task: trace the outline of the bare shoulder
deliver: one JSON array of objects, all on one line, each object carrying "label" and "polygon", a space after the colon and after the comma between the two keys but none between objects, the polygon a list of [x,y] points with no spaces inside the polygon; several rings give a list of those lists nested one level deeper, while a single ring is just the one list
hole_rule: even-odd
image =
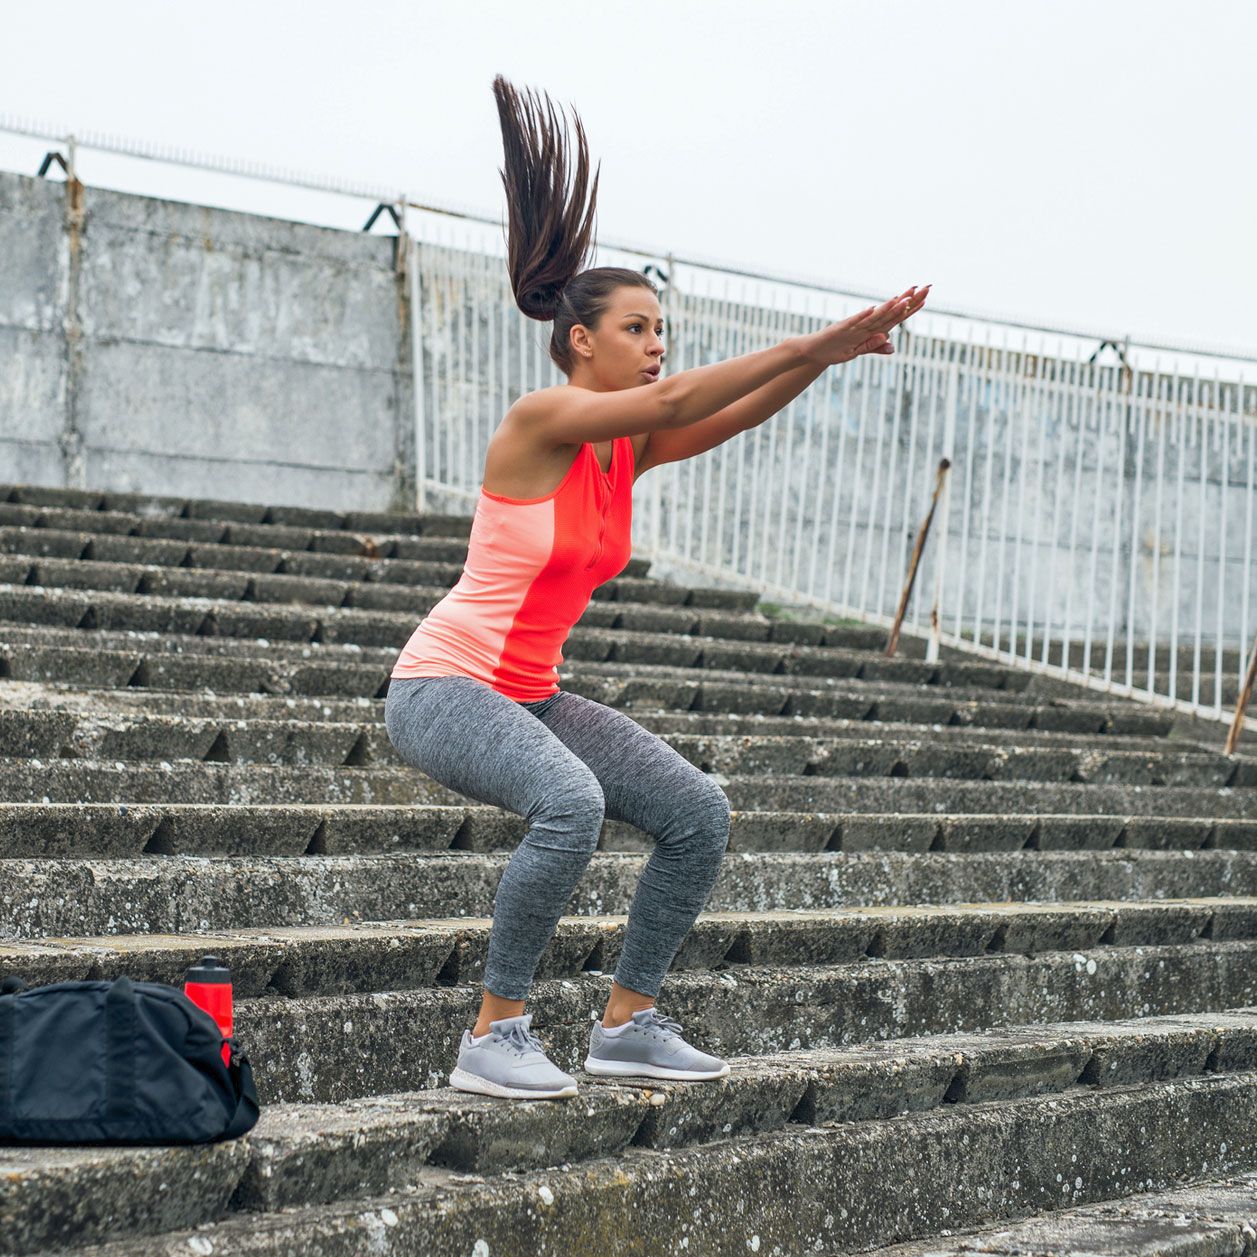
[{"label": "bare shoulder", "polygon": [[566,385],[555,385],[534,390],[519,397],[508,409],[506,418],[510,418],[512,414],[521,419],[535,418],[553,409],[554,405],[561,405],[576,393],[585,393],[589,391],[578,386]]},{"label": "bare shoulder", "polygon": [[547,438],[544,421],[547,415],[554,413],[555,407],[563,404],[564,394],[571,391],[561,386],[539,389],[523,395],[510,405],[494,435],[517,447],[529,446],[539,453],[552,452],[563,444]]},{"label": "bare shoulder", "polygon": [[573,447],[558,445],[545,437],[543,425],[538,420],[539,410],[534,410],[530,401],[533,393],[513,403],[489,439],[486,452],[483,488],[491,493],[526,500],[543,496],[557,485],[571,463],[574,454]]},{"label": "bare shoulder", "polygon": [[[520,397],[508,409],[491,442],[506,459],[531,459],[546,463],[555,458],[570,458],[576,443],[555,443],[544,436],[544,417],[553,413],[556,405],[570,404],[579,394],[588,394],[589,390],[574,385],[558,385],[535,390]],[[643,456],[651,436],[650,431],[631,435],[636,473],[644,471]]]},{"label": "bare shoulder", "polygon": [[535,400],[537,394],[530,394],[519,399],[509,407],[498,426],[490,437],[489,450],[491,457],[495,450],[500,451],[509,459],[544,460],[553,457],[562,447],[546,437],[545,428],[541,420],[544,404]]}]

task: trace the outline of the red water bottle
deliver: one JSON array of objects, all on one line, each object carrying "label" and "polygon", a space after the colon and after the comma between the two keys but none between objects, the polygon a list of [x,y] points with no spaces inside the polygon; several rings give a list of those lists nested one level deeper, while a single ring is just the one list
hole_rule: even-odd
[{"label": "red water bottle", "polygon": [[[225,1039],[231,1037],[233,1030],[233,1008],[230,970],[218,957],[206,954],[198,964],[187,971],[185,978],[184,993],[195,1004],[213,1017]],[[230,1064],[230,1044],[224,1042],[222,1049],[225,1064]]]}]

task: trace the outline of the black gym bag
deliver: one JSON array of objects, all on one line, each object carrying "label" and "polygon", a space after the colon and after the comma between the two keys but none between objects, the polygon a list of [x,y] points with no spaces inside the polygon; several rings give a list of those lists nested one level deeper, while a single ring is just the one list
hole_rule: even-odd
[{"label": "black gym bag", "polygon": [[[213,1142],[237,1137],[252,1128],[260,1115],[250,1063],[233,1036],[226,1040],[213,1017],[174,986],[119,977],[113,981],[69,981],[24,989],[20,979],[9,977],[0,986],[0,1143],[83,1144],[175,1144]],[[223,1043],[230,1044],[230,1067],[222,1057]]]}]

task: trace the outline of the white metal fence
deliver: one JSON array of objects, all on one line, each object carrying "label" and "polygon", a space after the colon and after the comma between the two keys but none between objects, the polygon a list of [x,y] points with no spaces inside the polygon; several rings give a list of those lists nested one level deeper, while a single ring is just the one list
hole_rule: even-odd
[{"label": "white metal fence", "polygon": [[[780,413],[702,456],[652,469],[636,486],[634,550],[692,578],[743,584],[773,598],[890,626],[942,458],[951,462],[905,618],[905,631],[931,637],[929,656],[950,645],[1218,718],[1233,708],[1257,616],[1253,575],[1257,456],[1257,391],[1235,363],[1216,362],[1213,376],[1089,360],[1063,336],[1009,344],[1010,331],[977,324],[943,333],[923,313],[895,333],[896,351],[830,369]],[[526,319],[515,307],[501,256],[429,242],[417,245],[418,348],[422,361],[419,479],[421,499],[444,509],[472,509],[481,483],[487,442],[503,413],[519,395],[564,380],[544,351],[551,326]],[[663,294],[667,374],[752,351],[842,317],[860,307],[800,292],[801,308],[758,299],[727,276],[679,276],[675,265]]]}]

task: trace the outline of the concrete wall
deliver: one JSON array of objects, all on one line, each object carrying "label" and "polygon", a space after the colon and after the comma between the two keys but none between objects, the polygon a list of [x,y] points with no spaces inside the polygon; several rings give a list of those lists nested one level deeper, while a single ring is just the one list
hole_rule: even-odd
[{"label": "concrete wall", "polygon": [[0,172],[0,478],[18,482],[192,495],[349,509],[412,509],[414,500],[414,426],[405,284],[394,268],[394,238],[338,230]]}]

